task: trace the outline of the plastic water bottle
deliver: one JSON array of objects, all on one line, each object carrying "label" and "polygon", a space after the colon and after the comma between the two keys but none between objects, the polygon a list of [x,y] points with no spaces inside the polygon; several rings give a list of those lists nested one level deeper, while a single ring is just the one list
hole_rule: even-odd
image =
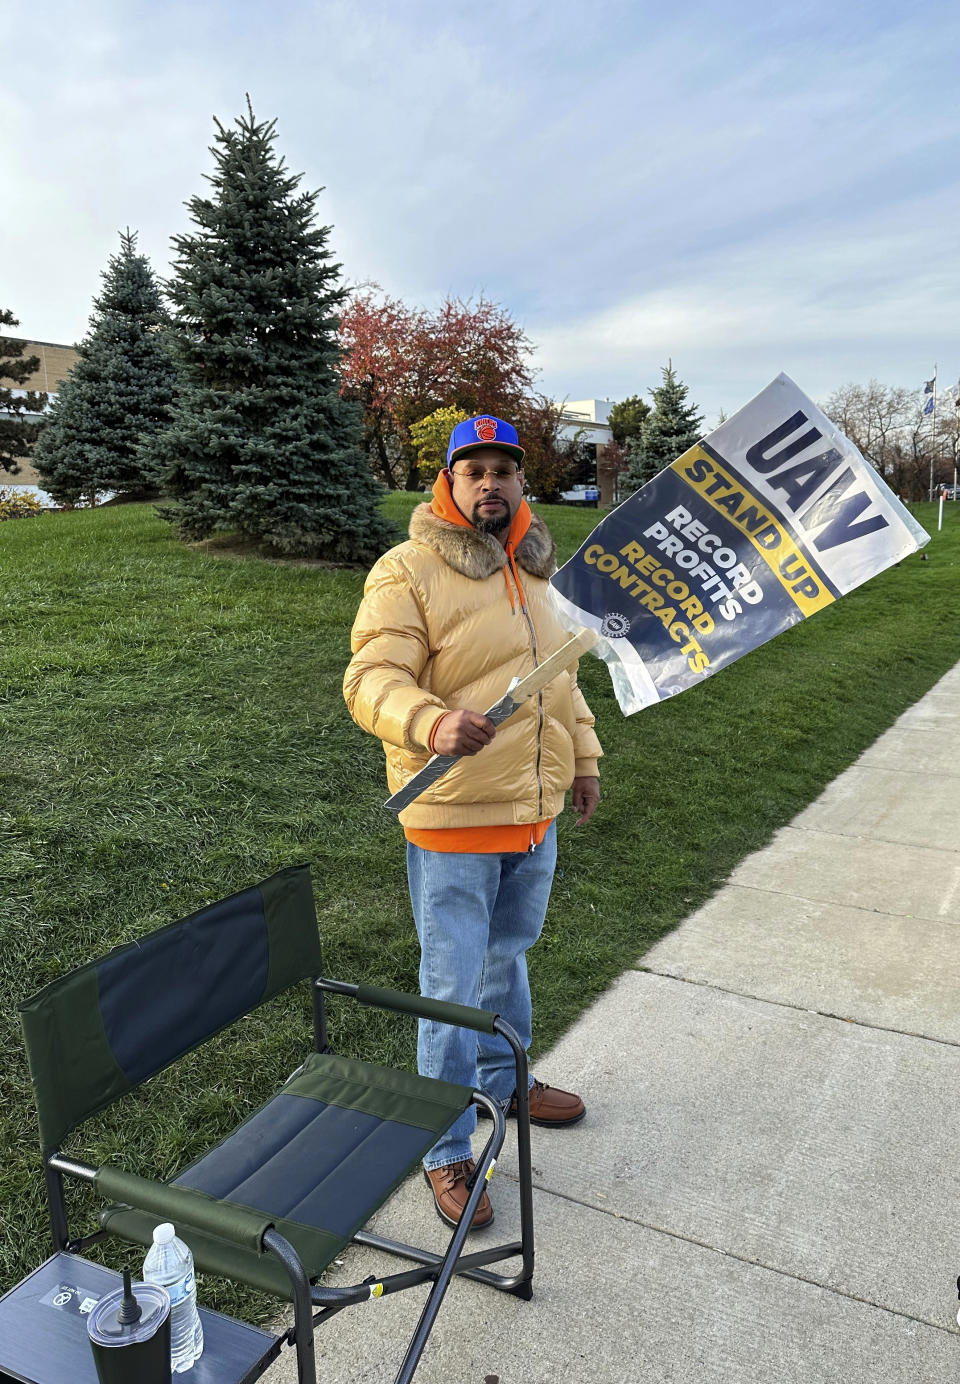
[{"label": "plastic water bottle", "polygon": [[147,1253],[143,1267],[144,1282],[159,1284],[166,1288],[171,1300],[171,1366],[174,1373],[190,1370],[203,1351],[203,1331],[197,1307],[193,1257],[189,1247],[176,1236],[173,1223],[162,1223],[153,1231],[153,1243]]}]

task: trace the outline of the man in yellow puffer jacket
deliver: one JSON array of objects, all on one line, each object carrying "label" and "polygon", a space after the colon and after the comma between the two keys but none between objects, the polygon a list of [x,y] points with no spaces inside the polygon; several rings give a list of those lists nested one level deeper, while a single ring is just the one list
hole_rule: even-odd
[{"label": "man in yellow puffer jacket", "polygon": [[[512,678],[530,672],[570,637],[554,613],[547,582],[556,565],[553,539],[523,499],[522,451],[515,429],[487,414],[456,425],[431,503],[418,506],[411,519],[409,540],[385,554],[370,571],[352,634],[352,657],[344,681],[344,694],[353,720],[383,741],[391,792],[402,786],[435,753],[465,756],[448,773],[402,812],[411,900],[421,947],[421,994],[498,1012],[530,1046],[531,1012],[525,953],[542,931],[556,860],[555,822],[569,788],[579,824],[590,819],[599,800],[598,759],[602,752],[573,669],[556,678],[497,729],[479,709],[497,701]],[[422,1074],[481,1088],[506,1105],[514,1095],[513,1057],[503,1039],[420,1020],[417,1064]],[[431,1150],[424,1164],[439,1215],[455,1225],[466,1202],[475,1114],[471,1108]],[[586,1113],[579,1096],[533,1081],[530,1091],[531,1122],[550,1127],[571,1126]],[[475,1229],[493,1220],[492,1207],[485,1194],[473,1223]]]}]

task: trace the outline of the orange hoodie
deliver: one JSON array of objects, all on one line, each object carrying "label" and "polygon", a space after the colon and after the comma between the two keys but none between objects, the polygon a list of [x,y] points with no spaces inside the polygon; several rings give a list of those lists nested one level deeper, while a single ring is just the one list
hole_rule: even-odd
[{"label": "orange hoodie", "polygon": [[[552,818],[533,824],[503,825],[490,827],[405,830],[406,839],[421,848],[434,851],[464,853],[525,853],[542,842]],[[473,524],[462,513],[454,502],[447,472],[440,471],[433,486],[431,508],[438,517],[462,527],[473,528]],[[526,500],[522,500],[512,520],[504,546],[523,608],[525,600],[514,557],[515,549],[528,530],[532,516]],[[513,591],[505,565],[504,577],[512,609],[515,605]],[[434,724],[428,747],[434,752],[434,739],[442,717]]]}]

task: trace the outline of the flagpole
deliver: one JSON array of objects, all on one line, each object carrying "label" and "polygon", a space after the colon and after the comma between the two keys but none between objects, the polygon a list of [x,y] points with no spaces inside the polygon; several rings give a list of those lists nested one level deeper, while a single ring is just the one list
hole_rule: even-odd
[{"label": "flagpole", "polygon": [[932,438],[931,443],[930,476],[929,498],[932,503],[934,496],[934,469],[936,438],[936,408],[937,386],[937,363],[935,363],[933,382]]}]

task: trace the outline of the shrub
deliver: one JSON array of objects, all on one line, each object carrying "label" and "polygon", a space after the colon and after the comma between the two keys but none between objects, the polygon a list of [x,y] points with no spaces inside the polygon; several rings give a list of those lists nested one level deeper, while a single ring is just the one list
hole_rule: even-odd
[{"label": "shrub", "polygon": [[417,450],[419,479],[423,488],[429,490],[432,486],[438,473],[446,464],[446,455],[449,438],[454,427],[470,416],[456,405],[438,408],[424,418],[410,426],[410,437]]},{"label": "shrub", "polygon": [[0,521],[23,518],[41,514],[45,512],[45,507],[32,493],[0,487]]}]

